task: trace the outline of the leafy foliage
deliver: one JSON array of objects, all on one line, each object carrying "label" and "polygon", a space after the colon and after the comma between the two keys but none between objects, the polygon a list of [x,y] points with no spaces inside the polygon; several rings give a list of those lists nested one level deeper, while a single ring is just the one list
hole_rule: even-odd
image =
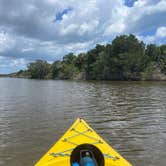
[{"label": "leafy foliage", "polygon": [[29,64],[28,66],[28,70],[30,74],[31,79],[32,78],[43,79],[48,75],[49,71],[49,65],[46,61],[38,60],[37,61]]},{"label": "leafy foliage", "polygon": [[90,50],[86,53],[81,53],[77,56],[72,53],[70,53],[64,56],[62,61],[56,61],[50,65],[45,61],[39,60],[35,62],[29,64],[28,68],[28,72],[31,78],[44,79],[44,78],[57,79],[71,79],[75,78],[82,73],[82,79],[108,80],[133,80],[150,79],[150,77],[154,76],[154,71],[160,72],[166,75],[166,45],[158,46],[154,44],[150,44],[146,46],[143,42],[138,40],[135,36],[131,34],[132,35],[122,35],[115,38],[112,42],[112,44],[101,45],[97,44],[95,48]]}]

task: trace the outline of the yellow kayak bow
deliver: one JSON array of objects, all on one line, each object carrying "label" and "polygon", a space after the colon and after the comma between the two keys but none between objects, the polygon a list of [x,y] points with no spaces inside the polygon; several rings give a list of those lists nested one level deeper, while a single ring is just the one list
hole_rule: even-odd
[{"label": "yellow kayak bow", "polygon": [[80,162],[80,155],[83,154],[86,150],[90,151],[95,159],[98,166],[130,166],[132,165],[119,154],[109,145],[82,119],[78,118],[74,123],[66,132],[46,154],[37,162],[35,166],[71,166],[73,162]]}]

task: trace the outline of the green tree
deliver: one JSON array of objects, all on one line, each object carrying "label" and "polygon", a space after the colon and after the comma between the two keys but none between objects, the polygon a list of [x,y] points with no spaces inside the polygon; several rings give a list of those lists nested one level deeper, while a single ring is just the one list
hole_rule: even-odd
[{"label": "green tree", "polygon": [[93,74],[93,68],[94,64],[96,61],[99,55],[103,50],[104,52],[105,46],[99,45],[98,43],[95,48],[89,51],[88,52],[85,56],[85,62],[84,69],[86,74],[86,78],[89,79],[94,79]]},{"label": "green tree", "polygon": [[112,42],[112,44],[102,45],[96,45],[96,47],[90,50],[86,53],[81,53],[77,56],[72,53],[70,53],[64,56],[62,61],[55,61],[51,66],[45,61],[39,60],[35,62],[29,64],[27,72],[20,71],[18,75],[30,75],[31,78],[36,78],[41,79],[50,77],[54,79],[62,79],[83,78],[87,79],[108,80],[135,80],[156,78],[155,75],[162,76],[160,72],[166,74],[166,45],[158,46],[154,44],[148,44],[145,49],[145,44],[137,39],[134,35],[130,34],[131,35],[125,35],[117,36]]},{"label": "green tree", "polygon": [[159,61],[161,70],[165,75],[166,73],[166,45],[161,45],[160,48],[160,54],[161,52],[160,59],[160,63]]},{"label": "green tree", "polygon": [[133,79],[137,77],[138,77],[139,73],[143,70],[146,65],[146,58],[144,53],[145,49],[145,47],[144,43],[139,41],[134,35],[128,35],[130,36],[124,35],[123,35],[114,39],[112,43],[112,47],[110,55],[110,65],[111,69],[110,69],[112,74],[115,78],[116,79]]},{"label": "green tree", "polygon": [[33,78],[40,79],[44,79],[47,75],[49,73],[49,69],[50,69],[49,65],[46,61],[38,60],[37,61],[29,64],[28,66],[28,70],[30,74],[30,77]]},{"label": "green tree", "polygon": [[101,51],[103,52],[99,53],[99,55],[96,60],[92,65],[92,69],[91,76],[92,74],[92,79],[103,80],[108,80],[110,77],[110,70],[109,57],[109,53],[108,55],[106,51]]},{"label": "green tree", "polygon": [[145,53],[149,58],[149,60],[159,62],[161,53],[160,52],[160,48],[158,47],[154,44],[150,44],[148,45],[147,45]]},{"label": "green tree", "polygon": [[52,79],[58,79],[59,77],[60,72],[62,71],[62,67],[63,67],[61,62],[59,61],[55,61],[51,66],[51,75]]},{"label": "green tree", "polygon": [[72,53],[70,53],[66,55],[63,57],[63,63],[68,64],[74,64],[76,59],[76,56]]},{"label": "green tree", "polygon": [[75,66],[80,70],[78,71],[82,71],[84,67],[85,63],[85,58],[86,54],[85,53],[81,53],[76,57],[75,62]]},{"label": "green tree", "polygon": [[75,75],[79,74],[78,73],[78,69],[72,64],[67,64],[63,63],[63,65],[62,69],[59,73],[59,78],[62,79],[71,79],[75,77]]}]

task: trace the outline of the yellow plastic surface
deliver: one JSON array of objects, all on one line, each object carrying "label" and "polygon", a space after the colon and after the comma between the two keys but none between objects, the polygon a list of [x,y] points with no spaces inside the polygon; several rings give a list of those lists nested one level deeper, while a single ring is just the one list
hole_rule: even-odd
[{"label": "yellow plastic surface", "polygon": [[132,165],[119,154],[109,145],[90,127],[89,126],[83,119],[78,118],[74,123],[58,141],[35,165],[36,166],[70,166],[70,155],[73,149],[77,147],[77,145],[84,144],[86,143],[91,144],[97,147],[104,155],[105,166],[130,166]]}]

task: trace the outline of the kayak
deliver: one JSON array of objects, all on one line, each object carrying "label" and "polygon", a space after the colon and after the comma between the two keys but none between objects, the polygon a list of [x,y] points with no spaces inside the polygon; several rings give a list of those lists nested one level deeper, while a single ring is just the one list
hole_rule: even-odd
[{"label": "kayak", "polygon": [[[125,159],[108,144],[107,145],[106,141],[99,136],[83,119],[79,118],[73,123],[73,124],[66,132],[53,146],[35,165],[36,166],[131,166],[131,164]],[[85,164],[88,163],[90,164]]]}]

